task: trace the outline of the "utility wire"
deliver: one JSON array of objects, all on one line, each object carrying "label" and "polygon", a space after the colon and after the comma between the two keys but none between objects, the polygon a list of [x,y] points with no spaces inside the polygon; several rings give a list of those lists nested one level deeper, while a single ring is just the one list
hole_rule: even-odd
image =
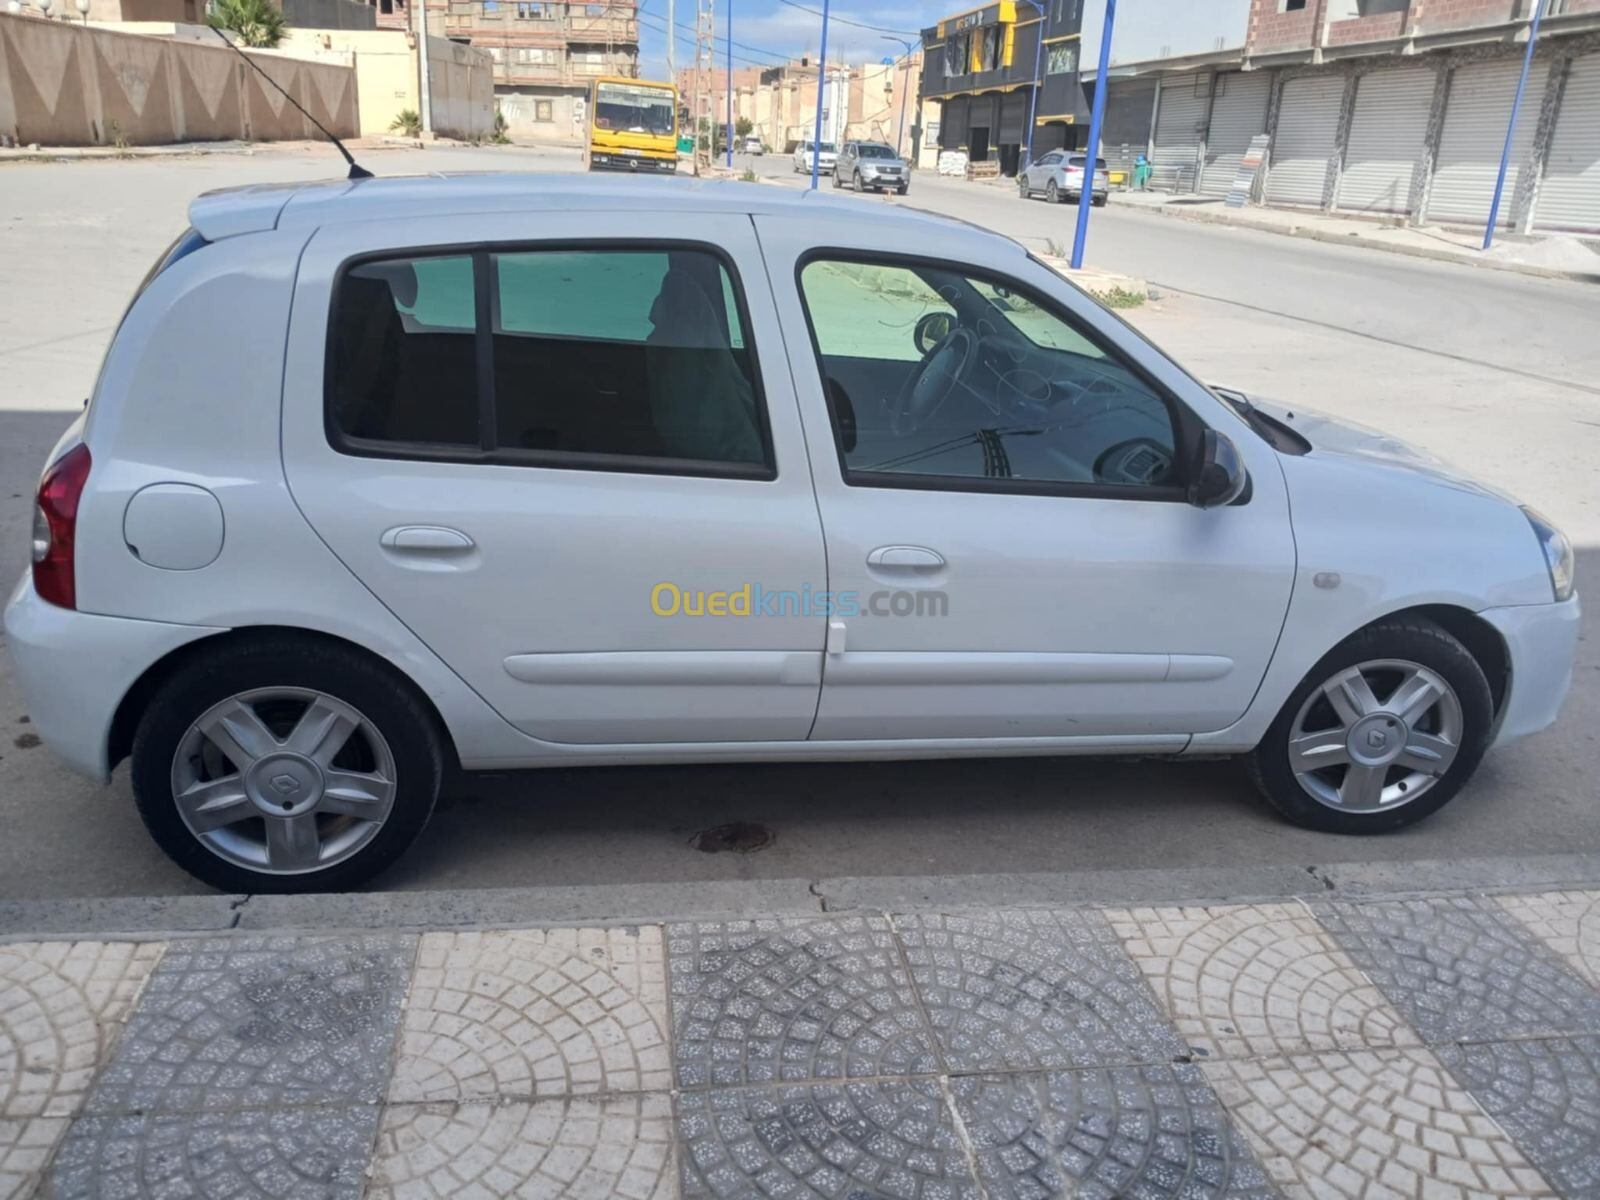
[{"label": "utility wire", "polygon": [[[771,56],[766,58],[758,59],[735,53],[732,57],[743,64],[765,67],[774,65],[773,59],[783,60],[786,56],[754,47],[747,47],[735,41],[733,45],[752,50],[756,53]],[[651,25],[652,18],[641,18],[640,23],[653,32],[671,37],[664,23]],[[676,23],[680,29],[688,29],[680,23]],[[724,50],[718,53],[725,52],[726,44],[724,42]]]},{"label": "utility wire", "polygon": [[[731,46],[782,61],[786,61],[792,56],[767,48],[752,46],[735,40],[731,41],[720,35],[714,35],[714,42],[725,46]],[[648,14],[643,18],[659,23],[652,31],[666,33],[665,19],[655,14]],[[692,35],[697,31],[682,22],[674,21],[675,28]],[[771,65],[770,61],[764,61],[755,65]]]},{"label": "utility wire", "polygon": [[[919,31],[908,30],[886,27],[855,21],[851,19],[830,13],[827,19],[833,23],[842,24],[877,32],[888,33],[904,36],[910,35],[920,36]],[[823,16],[822,11],[794,0],[779,0],[784,4],[819,17]]]}]

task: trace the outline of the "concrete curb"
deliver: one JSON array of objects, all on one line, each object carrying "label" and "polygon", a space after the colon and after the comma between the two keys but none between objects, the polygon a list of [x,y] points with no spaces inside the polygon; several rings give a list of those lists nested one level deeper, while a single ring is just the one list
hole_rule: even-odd
[{"label": "concrete curb", "polygon": [[89,146],[81,147],[0,148],[0,163],[21,162],[38,162],[42,163],[184,157],[203,157],[223,155],[252,156],[257,152],[254,145],[234,143],[219,143],[215,145],[196,144],[114,147]]},{"label": "concrete curb", "polygon": [[482,929],[562,925],[625,925],[762,916],[805,916],[844,912],[959,912],[973,909],[1258,902],[1306,897],[1378,898],[1600,887],[1600,852],[1582,854],[1437,860],[963,876],[888,876],[506,889],[379,892],[303,896],[188,896],[0,901],[0,942],[86,936],[118,938],[297,931]]},{"label": "concrete curb", "polygon": [[1371,249],[1405,256],[1478,268],[1496,270],[1536,277],[1600,285],[1600,272],[1572,271],[1535,265],[1476,258],[1447,250],[1387,243],[1298,225],[1283,226],[1235,220],[1221,213],[1185,210],[1180,206],[1115,205],[1117,212],[1154,214],[1192,222],[1302,238],[1331,244]]}]

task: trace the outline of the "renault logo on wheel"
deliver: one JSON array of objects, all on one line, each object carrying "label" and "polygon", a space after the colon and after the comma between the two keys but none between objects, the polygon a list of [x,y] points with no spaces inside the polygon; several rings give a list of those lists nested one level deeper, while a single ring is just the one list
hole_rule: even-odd
[{"label": "renault logo on wheel", "polygon": [[288,773],[282,773],[273,777],[270,781],[271,786],[279,793],[286,796],[291,795],[299,791],[301,787],[300,782]]},{"label": "renault logo on wheel", "polygon": [[1379,729],[1372,729],[1368,731],[1367,739],[1370,747],[1376,749],[1381,749],[1386,745],[1387,737],[1385,733]]}]

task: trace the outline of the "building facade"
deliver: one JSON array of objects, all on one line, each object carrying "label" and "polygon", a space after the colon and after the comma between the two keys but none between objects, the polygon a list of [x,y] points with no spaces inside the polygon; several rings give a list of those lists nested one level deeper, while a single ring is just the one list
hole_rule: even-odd
[{"label": "building facade", "polygon": [[493,63],[495,100],[506,120],[509,134],[518,140],[571,143],[583,140],[590,88],[596,77],[638,77],[639,31],[636,0],[601,0],[595,4],[562,0],[426,0],[428,33],[486,51]]},{"label": "building facade", "polygon": [[925,140],[935,141],[941,150],[962,150],[972,162],[997,161],[1002,174],[1014,174],[1029,145],[1031,127],[1034,156],[1048,149],[1082,146],[1086,142],[1088,114],[1079,78],[1083,0],[1000,0],[985,7],[954,14],[923,31],[922,98],[937,107],[938,117],[926,116]]},{"label": "building facade", "polygon": [[[866,139],[898,146],[903,155],[911,152],[916,119],[916,95],[921,68],[921,55],[915,52],[908,56],[856,66],[830,65],[823,89],[823,141]],[[800,60],[780,66],[735,68],[733,75],[735,121],[749,120],[752,132],[772,152],[790,153],[799,141],[814,136],[818,94],[818,68],[810,60]],[[716,72],[709,86],[698,96],[700,114],[719,126],[727,122],[727,72]],[[679,85],[684,112],[693,112],[697,97],[693,70],[679,72]]]},{"label": "building facade", "polygon": [[[1121,59],[1109,71],[1103,154],[1146,153],[1152,165],[1154,187],[1219,196],[1228,194],[1252,138],[1267,137],[1267,165],[1254,184],[1253,198],[1262,202],[1423,223],[1481,226],[1487,221],[1536,0],[1250,0],[1243,30],[1218,29],[1219,49],[1138,61]],[[1498,220],[1516,231],[1600,233],[1600,0],[1545,0],[1547,6],[1518,117]],[[1085,86],[1092,96],[1093,66]]]}]

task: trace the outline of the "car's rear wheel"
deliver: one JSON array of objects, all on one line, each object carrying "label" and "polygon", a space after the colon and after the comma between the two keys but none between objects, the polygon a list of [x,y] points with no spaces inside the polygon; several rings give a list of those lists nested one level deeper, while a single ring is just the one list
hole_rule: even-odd
[{"label": "car's rear wheel", "polygon": [[1395,619],[1378,623],[1351,636],[1323,658],[1290,697],[1250,760],[1255,779],[1277,811],[1296,824],[1329,832],[1365,834],[1395,829],[1429,816],[1450,800],[1473,773],[1487,748],[1493,717],[1492,696],[1482,668],[1460,641],[1438,625],[1422,619]]},{"label": "car's rear wheel", "polygon": [[132,778],[136,802],[148,830],[166,853],[190,874],[224,891],[265,893],[335,891],[357,886],[388,866],[408,848],[432,813],[443,771],[443,753],[435,722],[405,681],[359,652],[333,643],[283,636],[227,646],[178,670],[153,696],[134,736]]},{"label": "car's rear wheel", "polygon": [[1060,197],[1056,181],[1052,180],[1047,183],[1046,192],[1046,201],[1053,204],[1060,202]]}]

